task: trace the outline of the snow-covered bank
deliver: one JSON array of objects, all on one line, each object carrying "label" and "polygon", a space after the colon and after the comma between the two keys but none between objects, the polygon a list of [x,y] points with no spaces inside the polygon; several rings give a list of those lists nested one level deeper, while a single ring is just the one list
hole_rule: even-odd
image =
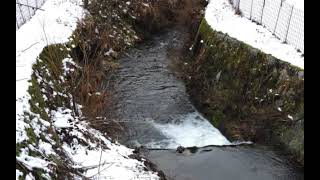
[{"label": "snow-covered bank", "polygon": [[211,0],[206,9],[205,18],[208,23],[213,29],[221,32],[226,33],[230,36],[246,43],[254,47],[281,60],[289,62],[292,64],[301,68],[304,68],[304,57],[293,46],[283,43],[264,27],[260,25],[258,25],[244,17],[235,14],[235,12],[230,4],[227,0]]},{"label": "snow-covered bank", "polygon": [[[81,121],[77,118],[72,118],[71,109],[60,109],[55,112],[51,112],[54,117],[53,124],[46,121],[37,116],[33,119],[23,120],[23,118],[17,120],[19,123],[24,125],[24,129],[17,130],[17,143],[30,140],[25,129],[31,128],[34,130],[36,138],[40,139],[38,142],[30,144],[26,147],[19,149],[20,153],[16,158],[19,163],[21,163],[31,171],[35,168],[43,169],[44,173],[41,175],[47,179],[52,179],[55,175],[53,170],[55,166],[60,166],[57,162],[51,159],[52,155],[58,157],[59,156],[53,147],[58,145],[53,137],[45,133],[48,129],[53,127],[56,131],[62,144],[60,150],[66,154],[72,168],[85,170],[82,175],[74,174],[73,179],[82,179],[84,177],[95,179],[117,179],[122,180],[126,179],[130,180],[146,178],[151,179],[159,179],[157,173],[150,171],[146,171],[144,163],[129,157],[129,155],[133,154],[133,150],[117,143],[113,143],[108,139],[103,136],[100,132],[89,127],[89,125],[83,121]],[[23,174],[17,168],[16,173],[17,178]],[[75,137],[68,142],[63,139],[66,137]],[[30,173],[27,177],[34,179],[36,178]],[[31,155],[31,152],[39,153],[39,156]]]},{"label": "snow-covered bank", "polygon": [[[36,62],[37,58],[45,46],[57,43],[64,43],[68,41],[77,24],[78,20],[84,17],[84,10],[81,6],[81,0],[47,0],[43,7],[44,11],[37,11],[34,17],[20,28],[16,33],[16,126],[16,179],[37,179],[41,177],[45,179],[56,179],[58,172],[67,179],[83,179],[84,177],[92,179],[119,179],[123,180],[144,179],[160,179],[156,172],[146,170],[146,167],[143,162],[130,158],[129,155],[133,154],[133,150],[114,142],[107,138],[100,132],[92,128],[69,108],[65,107],[60,107],[55,110],[50,110],[46,107],[44,108],[45,112],[50,118],[49,120],[44,118],[40,115],[32,112],[31,109],[39,109],[43,108],[38,102],[32,105],[30,104],[35,94],[28,94],[28,88],[31,84],[27,81],[31,79],[32,72],[32,65]],[[38,73],[34,73],[37,84],[44,83],[51,84],[45,78],[41,77]],[[45,94],[46,89],[40,89],[41,98],[46,104],[48,100]],[[69,91],[62,95],[61,92],[53,92],[53,95],[65,96],[71,100],[71,95]],[[71,66],[75,64],[70,57],[62,62]],[[63,67],[66,74],[72,72],[72,68]],[[60,76],[59,82],[65,82],[67,78]],[[77,111],[81,114],[81,105],[76,105],[80,108]],[[45,69],[47,73],[50,77],[49,69]]]},{"label": "snow-covered bank", "polygon": [[28,86],[27,82],[31,77],[32,69],[32,65],[36,60],[37,57],[42,50],[45,46],[50,44],[67,42],[70,35],[71,35],[77,24],[76,24],[79,19],[83,18],[84,14],[84,9],[80,6],[82,2],[81,0],[47,0],[41,8],[45,11],[37,11],[33,17],[16,32],[16,86],[18,87],[16,90],[16,98],[20,98],[26,93]]},{"label": "snow-covered bank", "polygon": [[304,0],[285,0],[285,2],[286,2],[293,5],[295,7],[299,9],[302,9],[303,11],[304,7]]}]

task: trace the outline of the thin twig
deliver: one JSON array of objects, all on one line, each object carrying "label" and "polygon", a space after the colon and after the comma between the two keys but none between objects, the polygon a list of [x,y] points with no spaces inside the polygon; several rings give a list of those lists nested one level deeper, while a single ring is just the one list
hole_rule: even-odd
[{"label": "thin twig", "polygon": [[29,49],[36,44],[40,42],[37,42],[31,45],[27,48],[21,51],[22,52],[24,52]]},{"label": "thin twig", "polygon": [[[109,168],[114,164],[116,163],[114,162],[112,163],[110,163],[110,165],[102,170],[103,171]],[[95,174],[89,177],[90,178],[91,178],[97,175],[98,174]]]},{"label": "thin twig", "polygon": [[100,176],[100,168],[102,156],[102,150],[104,149],[101,148],[100,158],[99,162],[98,173],[98,179]]},{"label": "thin twig", "polygon": [[17,81],[19,81],[28,79],[29,78],[25,78],[16,80]]},{"label": "thin twig", "polygon": [[22,162],[17,159],[16,158],[16,162],[23,168],[26,173],[30,171],[26,165],[24,165],[26,164]]}]

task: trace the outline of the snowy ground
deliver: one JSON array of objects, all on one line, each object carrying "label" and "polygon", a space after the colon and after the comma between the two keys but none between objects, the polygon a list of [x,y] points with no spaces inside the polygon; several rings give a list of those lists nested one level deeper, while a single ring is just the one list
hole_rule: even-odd
[{"label": "snowy ground", "polygon": [[[37,57],[44,47],[50,44],[67,42],[68,38],[76,27],[76,22],[80,19],[84,17],[84,11],[81,6],[81,0],[48,0],[41,8],[45,11],[37,11],[33,18],[21,27],[16,33],[16,144],[29,143],[30,137],[30,127],[37,139],[37,143],[31,143],[26,147],[21,148],[16,158],[17,163],[23,164],[28,169],[39,168],[43,169],[45,173],[43,175],[45,179],[51,179],[49,173],[52,172],[52,166],[58,165],[53,161],[49,159],[50,155],[58,156],[53,147],[56,143],[55,138],[46,133],[50,127],[60,134],[59,138],[62,139],[64,134],[74,135],[75,137],[71,143],[62,142],[61,148],[72,162],[74,168],[84,168],[87,170],[81,175],[94,179],[117,179],[121,180],[146,179],[159,179],[158,175],[154,172],[144,170],[145,166],[143,162],[127,157],[134,151],[117,143],[113,143],[98,131],[89,127],[87,123],[79,120],[79,117],[74,117],[71,110],[66,108],[61,108],[56,111],[46,112],[53,117],[51,121],[45,121],[37,114],[31,113],[28,101],[31,98],[27,91],[32,72],[32,64],[35,63]],[[16,179],[24,174],[18,169],[16,169]],[[25,179],[35,179],[30,172]],[[32,114],[34,118],[26,117],[25,112]],[[65,63],[74,63],[71,59],[67,59]],[[84,146],[79,140],[85,141],[88,145]],[[31,151],[36,152],[41,155],[31,155]],[[87,138],[88,137],[95,139],[95,142]],[[81,177],[74,176],[77,179],[82,179]],[[103,145],[101,147],[97,142]]]},{"label": "snowy ground", "polygon": [[76,27],[76,22],[84,15],[83,10],[80,6],[81,0],[49,0],[41,7],[45,11],[37,11],[33,18],[32,18],[17,31],[16,32],[16,86],[20,88],[16,88],[16,98],[20,98],[26,93],[28,86],[27,82],[31,77],[32,69],[32,65],[36,60],[37,57],[45,46],[49,44],[68,42],[68,38]]},{"label": "snowy ground", "polygon": [[[256,24],[245,17],[241,17],[235,14],[235,12],[230,4],[228,0],[211,0],[206,9],[205,17],[209,25],[215,30],[223,32],[228,34],[228,35],[246,43],[268,54],[270,54],[279,59],[290,63],[294,65],[304,69],[304,57],[293,46],[283,43],[264,27]],[[303,3],[298,0],[286,0],[289,2],[303,8]]]},{"label": "snowy ground", "polygon": [[[45,1],[46,0],[16,0],[16,30],[33,16],[36,10],[36,9],[35,8],[42,8],[41,7]],[[36,7],[33,8],[31,7]]]},{"label": "snowy ground", "polygon": [[300,9],[304,10],[304,0],[284,0],[288,3],[294,5],[294,7]]}]

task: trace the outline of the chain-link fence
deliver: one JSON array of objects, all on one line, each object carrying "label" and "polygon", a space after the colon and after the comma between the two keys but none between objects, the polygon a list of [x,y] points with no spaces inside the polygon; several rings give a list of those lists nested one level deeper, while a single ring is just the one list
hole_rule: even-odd
[{"label": "chain-link fence", "polygon": [[27,21],[35,14],[36,10],[42,10],[40,7],[42,6],[45,1],[46,0],[16,0],[16,30],[17,30]]},{"label": "chain-link fence", "polygon": [[292,45],[303,52],[304,52],[304,11],[295,7],[284,0],[230,0],[233,7],[239,11],[240,11],[243,16],[264,26],[282,41]]}]

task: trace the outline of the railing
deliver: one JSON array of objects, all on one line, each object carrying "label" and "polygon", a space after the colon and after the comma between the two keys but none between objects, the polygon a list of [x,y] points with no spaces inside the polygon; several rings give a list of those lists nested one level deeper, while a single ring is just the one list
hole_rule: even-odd
[{"label": "railing", "polygon": [[285,43],[291,44],[304,53],[304,12],[302,9],[296,8],[292,5],[288,3],[284,0],[230,0],[231,4],[236,10],[240,11],[243,16],[253,21],[266,27],[270,31],[277,37]]},{"label": "railing", "polygon": [[46,0],[16,0],[16,30],[17,30],[33,16],[37,10],[42,10],[40,7],[42,6],[45,1]]}]

